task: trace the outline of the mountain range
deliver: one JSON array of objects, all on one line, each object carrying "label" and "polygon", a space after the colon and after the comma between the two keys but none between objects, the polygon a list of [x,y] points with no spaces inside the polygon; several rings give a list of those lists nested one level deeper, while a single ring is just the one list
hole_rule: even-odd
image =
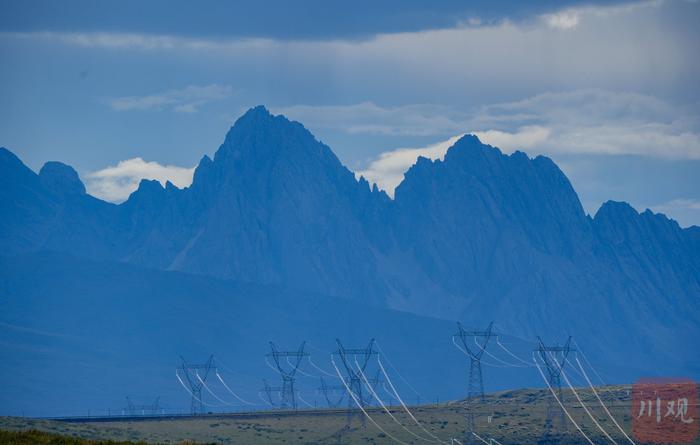
[{"label": "mountain range", "polygon": [[[122,204],[109,203],[89,195],[75,170],[61,162],[47,162],[37,175],[9,150],[0,148],[0,248],[3,258],[0,289],[6,325],[41,330],[42,326],[26,325],[30,311],[19,311],[20,299],[80,290],[79,279],[58,289],[17,285],[18,276],[39,282],[55,282],[53,262],[84,265],[61,273],[70,275],[86,266],[94,289],[123,285],[108,271],[127,266],[137,276],[168,273],[185,281],[204,306],[214,287],[257,286],[255,295],[273,291],[306,307],[309,301],[297,301],[311,294],[335,305],[352,304],[391,319],[405,317],[447,327],[457,320],[480,327],[495,319],[499,330],[531,338],[538,334],[558,342],[573,334],[622,380],[655,372],[700,376],[700,355],[693,340],[700,334],[700,227],[681,228],[674,220],[648,210],[639,213],[627,203],[608,201],[592,217],[586,214],[569,180],[551,159],[517,151],[508,155],[468,134],[457,141],[440,161],[419,157],[396,189],[394,199],[345,168],[333,152],[301,125],[259,106],[248,110],[232,127],[212,159],[205,155],[197,166],[191,186],[183,189],[146,179]],[[167,304],[156,286],[141,297]],[[217,299],[227,292],[216,290]]]}]

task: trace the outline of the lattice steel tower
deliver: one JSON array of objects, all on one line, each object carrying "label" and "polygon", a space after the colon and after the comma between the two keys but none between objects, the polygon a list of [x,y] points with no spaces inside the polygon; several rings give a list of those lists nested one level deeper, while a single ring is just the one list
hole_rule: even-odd
[{"label": "lattice steel tower", "polygon": [[467,429],[465,439],[469,442],[473,442],[472,432],[475,432],[475,408],[476,402],[485,402],[483,382],[483,376],[481,364],[481,358],[492,335],[493,322],[491,322],[485,330],[481,331],[477,330],[469,331],[465,330],[462,325],[458,322],[458,331],[453,337],[453,341],[458,338],[470,359],[470,366],[467,399]]},{"label": "lattice steel tower", "polygon": [[263,381],[263,387],[260,392],[264,392],[267,400],[273,409],[275,409],[277,405],[273,400],[272,394],[275,392],[281,394],[283,387],[274,387],[269,385],[266,379],[262,379]]},{"label": "lattice steel tower", "polygon": [[[375,340],[371,339],[367,347],[354,349],[346,348],[343,346],[339,339],[335,339],[339,348],[333,354],[341,359],[346,375],[346,383],[349,389],[352,394],[348,394],[348,414],[346,427],[350,428],[354,411],[353,406],[354,401],[363,408],[369,405],[364,389],[363,381],[360,373],[364,373],[372,357],[377,355],[377,351],[373,349]],[[361,418],[361,424],[364,429],[365,426],[365,419],[363,415]]]},{"label": "lattice steel tower", "polygon": [[[294,351],[279,351],[273,342],[269,342],[272,351],[266,356],[272,358],[282,379],[282,385],[280,393],[281,400],[280,405],[280,409],[297,409],[295,390],[295,375],[303,358],[310,355],[304,351],[305,342],[302,342],[298,350]],[[283,357],[285,359],[286,365],[280,361]]]},{"label": "lattice steel tower", "polygon": [[182,365],[181,365],[180,369],[185,376],[186,382],[190,388],[191,398],[191,414],[196,415],[200,415],[205,413],[204,404],[202,397],[202,388],[210,371],[215,370],[213,362],[215,357],[211,354],[209,358],[204,364],[193,364],[189,363],[181,356]]},{"label": "lattice steel tower", "polygon": [[[547,381],[552,390],[556,392],[557,396],[562,404],[564,403],[561,382],[561,375],[569,353],[574,350],[570,345],[572,337],[569,337],[566,343],[562,346],[557,345],[551,346],[546,346],[541,339],[538,335],[539,346],[533,351],[538,353],[543,363],[545,364]],[[545,425],[544,431],[539,441],[541,444],[557,442],[551,438],[553,427],[554,419],[557,418],[563,432],[566,430],[567,426],[564,412],[553,397],[548,397]]]},{"label": "lattice steel tower", "polygon": [[126,396],[127,406],[123,411],[130,416],[136,416],[155,415],[159,414],[162,410],[159,403],[160,399],[160,396],[156,397],[156,398],[152,404],[134,404],[129,396]]},{"label": "lattice steel tower", "polygon": [[337,408],[341,405],[343,400],[347,394],[347,391],[344,385],[327,385],[323,377],[321,375],[320,380],[321,383],[318,390],[324,397],[326,401],[329,408]]}]

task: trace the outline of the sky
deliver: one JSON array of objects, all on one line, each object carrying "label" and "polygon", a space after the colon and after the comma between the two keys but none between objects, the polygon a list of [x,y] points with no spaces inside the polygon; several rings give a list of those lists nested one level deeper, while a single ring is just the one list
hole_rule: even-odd
[{"label": "sky", "polygon": [[154,0],[143,2],[0,0],[0,142],[37,172],[46,161],[59,160],[75,167],[93,195],[115,202],[123,201],[142,178],[169,180],[181,187],[190,184],[193,168],[202,156],[214,154],[229,127],[247,108],[260,104],[301,122],[332,149],[346,166],[391,193],[418,155],[439,159],[460,134],[472,133],[507,153],[517,150],[550,156],[568,176],[591,216],[606,199],[628,201],[640,211],[649,208],[678,220],[681,226],[700,225],[700,41],[700,2],[683,0],[658,0],[637,2],[407,1],[328,2],[324,1],[189,2]]}]

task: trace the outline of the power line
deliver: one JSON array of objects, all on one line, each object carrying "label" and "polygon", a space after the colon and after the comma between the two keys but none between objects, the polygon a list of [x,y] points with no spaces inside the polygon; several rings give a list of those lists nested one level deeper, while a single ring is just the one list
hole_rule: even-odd
[{"label": "power line", "polygon": [[356,366],[367,387],[371,394],[393,421],[410,434],[420,440],[433,443],[437,442],[439,443],[441,442],[431,439],[427,439],[417,434],[410,430],[399,421],[390,411],[379,396],[374,389],[372,384],[366,376],[362,370],[357,360],[355,360]]},{"label": "power line", "polygon": [[[569,337],[566,343],[562,346],[557,345],[547,346],[543,343],[542,339],[538,336],[537,338],[539,343],[538,347],[534,349],[533,354],[538,353],[540,358],[544,364],[547,372],[546,379],[547,386],[551,389],[553,395],[556,400],[561,406],[562,410],[556,409],[552,399],[548,397],[544,431],[539,443],[549,443],[552,441],[551,437],[555,417],[559,419],[559,424],[562,431],[566,430],[565,411],[563,404],[563,396],[561,384],[561,374],[568,355],[572,350],[570,345],[572,337]],[[540,371],[541,371],[539,364],[535,363]]]},{"label": "power line", "polygon": [[342,376],[340,371],[331,355],[331,362],[337,373],[338,377],[346,388],[349,395],[355,403],[357,407],[361,410],[365,417],[382,432],[394,441],[403,445],[408,445],[407,443],[398,439],[382,428],[367,412],[365,408],[353,392],[350,387]]},{"label": "power line", "polygon": [[[331,356],[331,360],[334,364],[333,355],[339,357],[345,370],[347,382],[343,378],[343,384],[347,386],[349,395],[360,405],[363,410],[369,405],[363,390],[363,385],[358,371],[353,366],[352,361],[359,358],[360,370],[365,371],[371,357],[378,355],[374,348],[375,339],[371,339],[367,347],[363,348],[348,348],[344,347],[340,340],[336,339],[338,348]],[[351,424],[354,411],[349,408],[346,427],[349,428]],[[361,418],[361,424],[364,429],[365,426],[364,418]],[[348,401],[351,406],[351,400]]]},{"label": "power line", "polygon": [[[204,403],[202,397],[202,388],[207,377],[212,369],[216,369],[213,364],[214,356],[210,355],[209,359],[204,364],[195,364],[189,363],[181,356],[182,363],[180,369],[184,375],[189,387],[189,391],[192,397],[190,408],[191,414],[196,415],[204,414]],[[198,376],[201,370],[202,376]],[[184,384],[178,375],[178,379]],[[178,374],[176,370],[176,375]]]},{"label": "power line", "polygon": [[[542,370],[533,353],[533,362],[537,368],[541,376],[545,382],[551,393],[553,397],[559,405],[562,411],[569,419],[574,425],[577,429],[584,437],[590,445],[595,445],[587,435],[583,431],[566,409],[561,398],[557,394]],[[550,437],[549,433],[546,429],[545,434],[546,436],[537,443],[551,443],[555,444],[559,442]]]},{"label": "power line", "polygon": [[[277,370],[282,378],[281,397],[280,408],[297,410],[295,386],[295,376],[299,368],[302,359],[309,355],[304,350],[305,342],[302,342],[297,351],[283,351],[278,349],[273,342],[270,341],[269,344],[272,352],[266,355],[266,362],[268,357],[272,358],[276,366]],[[285,358],[288,366],[284,366],[280,359]]]},{"label": "power line", "polygon": [[[483,355],[490,339],[493,334],[492,332],[493,322],[490,322],[486,329],[482,331],[476,330],[468,331],[464,329],[460,322],[458,324],[458,332],[452,336],[453,343],[455,343],[455,338],[459,339],[466,353],[470,360],[470,365],[467,397],[466,401],[467,407],[467,433],[465,439],[466,442],[472,442],[473,437],[470,433],[475,432],[475,416],[474,411],[475,405],[478,401],[485,403],[482,368],[481,365]],[[477,347],[476,349],[470,345],[470,339],[473,339]],[[478,343],[477,338],[483,339],[482,344]]]}]

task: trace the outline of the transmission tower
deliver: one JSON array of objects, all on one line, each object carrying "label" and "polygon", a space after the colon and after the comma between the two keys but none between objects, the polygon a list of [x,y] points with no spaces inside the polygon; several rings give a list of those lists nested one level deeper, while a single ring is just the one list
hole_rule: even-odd
[{"label": "transmission tower", "polygon": [[128,395],[126,396],[127,406],[124,411],[130,416],[136,416],[140,415],[145,416],[146,414],[153,415],[158,414],[161,410],[159,403],[160,396],[156,398],[152,404],[134,404]]},{"label": "transmission tower", "polygon": [[[273,342],[269,342],[272,351],[266,356],[272,358],[279,373],[282,378],[281,397],[280,408],[296,410],[297,408],[294,383],[295,383],[295,375],[303,358],[310,355],[304,351],[305,342],[302,342],[298,350],[294,351],[279,351]],[[285,359],[286,365],[280,361],[283,357]]]},{"label": "transmission tower", "polygon": [[[367,376],[367,381],[375,391],[376,392],[379,386],[384,384],[384,382],[381,378],[380,373],[381,375],[381,370],[377,368],[377,371],[374,377],[371,377]],[[376,407],[377,406],[373,398],[368,398],[370,399],[365,402],[367,402],[367,406],[372,406],[374,403]]]},{"label": "transmission tower", "polygon": [[318,390],[324,397],[326,401],[329,408],[338,408],[341,404],[347,393],[345,386],[341,385],[327,385],[324,380],[322,376],[320,378],[321,383]]},{"label": "transmission tower", "polygon": [[[572,339],[570,336],[563,346],[556,345],[552,346],[546,346],[538,335],[539,346],[534,351],[538,353],[546,369],[547,382],[551,389],[556,392],[559,401],[563,404],[563,396],[561,384],[561,374],[569,353],[574,350],[570,345]],[[548,398],[544,431],[540,439],[539,443],[544,444],[557,442],[551,438],[554,420],[556,417],[563,432],[567,426],[564,412],[552,396]]]},{"label": "transmission tower", "polygon": [[[362,408],[369,406],[369,401],[365,394],[363,382],[361,374],[365,372],[371,358],[377,355],[377,351],[374,351],[374,339],[371,339],[366,348],[350,349],[343,346],[339,339],[335,339],[339,348],[332,354],[340,358],[346,373],[346,383],[349,389],[352,394],[348,394],[348,414],[346,428],[350,427],[354,411],[353,406],[354,401],[353,396],[355,396],[356,402]],[[361,424],[363,428],[366,426],[364,416],[361,416]]]},{"label": "transmission tower", "polygon": [[192,396],[191,401],[191,415],[200,415],[205,413],[204,405],[202,397],[202,388],[210,371],[215,370],[216,369],[213,363],[214,359],[214,355],[210,355],[209,359],[204,364],[193,364],[189,363],[181,356],[182,365],[179,369],[184,375]]},{"label": "transmission tower", "polygon": [[467,399],[467,428],[465,440],[471,444],[473,441],[473,432],[475,432],[475,403],[479,401],[485,402],[483,383],[483,377],[481,363],[481,358],[492,335],[493,322],[491,322],[486,329],[481,331],[477,330],[469,331],[465,330],[462,325],[458,322],[458,331],[453,337],[453,341],[457,337],[470,359],[470,366]]},{"label": "transmission tower", "polygon": [[273,392],[281,393],[283,389],[282,387],[275,387],[271,386],[267,383],[266,379],[263,379],[263,387],[260,392],[264,392],[267,400],[270,405],[275,409],[277,405],[273,400],[273,395],[272,397]]}]

